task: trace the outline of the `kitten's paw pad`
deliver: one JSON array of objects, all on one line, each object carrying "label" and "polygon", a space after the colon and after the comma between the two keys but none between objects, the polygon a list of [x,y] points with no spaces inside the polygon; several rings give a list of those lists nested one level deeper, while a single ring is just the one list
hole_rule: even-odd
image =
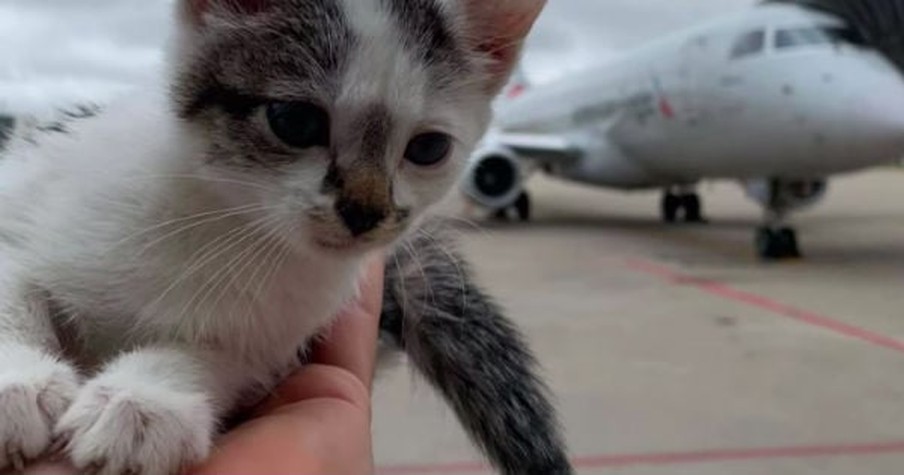
[{"label": "kitten's paw pad", "polygon": [[79,381],[76,372],[70,367],[49,357],[35,353],[33,359],[23,366],[17,364],[0,367],[0,470],[11,468],[20,471],[27,461],[33,460],[44,454],[51,444],[54,426],[78,393]]},{"label": "kitten's paw pad", "polygon": [[212,407],[203,395],[156,388],[151,384],[112,385],[95,382],[86,386],[59,422],[57,432],[63,440],[68,439],[66,450],[72,461],[83,473],[102,475],[172,475],[189,466],[202,461],[209,453],[215,425]]}]

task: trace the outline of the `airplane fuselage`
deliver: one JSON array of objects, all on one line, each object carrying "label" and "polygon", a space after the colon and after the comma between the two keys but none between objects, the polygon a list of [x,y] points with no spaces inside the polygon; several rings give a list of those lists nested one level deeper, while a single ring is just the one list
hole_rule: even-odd
[{"label": "airplane fuselage", "polygon": [[659,41],[614,62],[530,91],[501,107],[496,125],[506,132],[556,134],[569,137],[585,151],[585,159],[547,166],[549,173],[573,180],[620,188],[656,187],[695,182],[708,178],[752,179],[765,177],[817,178],[892,161],[904,152],[904,78],[887,58],[850,40],[838,19],[792,6],[760,6],[749,12]]}]

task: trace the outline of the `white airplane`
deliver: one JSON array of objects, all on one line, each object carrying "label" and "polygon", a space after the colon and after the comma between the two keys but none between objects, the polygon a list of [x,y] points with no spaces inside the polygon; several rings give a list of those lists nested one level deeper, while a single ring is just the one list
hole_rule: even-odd
[{"label": "white airplane", "polygon": [[756,244],[759,255],[769,260],[800,256],[796,231],[785,222],[788,212],[816,202],[826,194],[829,176],[894,161],[904,155],[904,80],[900,68],[904,43],[904,2],[898,0],[780,0],[754,6],[750,10],[656,42],[620,60],[534,89],[518,86],[499,109],[496,123],[475,155],[463,185],[464,192],[479,204],[502,215],[515,208],[523,221],[530,218],[530,201],[523,184],[535,170],[576,182],[627,190],[663,188],[662,214],[665,221],[703,222],[702,206],[693,186],[704,179],[738,179],[766,211],[762,227],[757,231]]}]

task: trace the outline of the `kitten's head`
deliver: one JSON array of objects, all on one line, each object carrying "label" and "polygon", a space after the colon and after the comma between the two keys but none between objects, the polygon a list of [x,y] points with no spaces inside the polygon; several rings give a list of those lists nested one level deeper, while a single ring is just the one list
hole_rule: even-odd
[{"label": "kitten's head", "polygon": [[175,53],[174,106],[198,151],[198,172],[210,177],[209,186],[233,205],[261,205],[257,218],[304,248],[361,251],[386,244],[397,238],[455,185],[471,151],[489,124],[492,100],[506,82],[518,57],[524,39],[545,4],[545,0],[178,0],[180,28]]}]

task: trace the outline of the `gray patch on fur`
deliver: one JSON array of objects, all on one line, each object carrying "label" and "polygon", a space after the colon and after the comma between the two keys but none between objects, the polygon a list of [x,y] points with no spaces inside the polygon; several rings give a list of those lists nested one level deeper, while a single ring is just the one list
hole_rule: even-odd
[{"label": "gray patch on fur", "polygon": [[448,85],[446,81],[453,77],[469,73],[471,66],[468,61],[463,39],[457,37],[442,5],[437,0],[381,0],[383,7],[392,14],[398,26],[398,30],[403,37],[405,47],[412,52],[417,59],[428,67],[438,88],[442,88]]},{"label": "gray patch on fur", "polygon": [[180,115],[184,118],[192,118],[212,108],[218,108],[240,119],[245,117],[266,98],[264,94],[266,87],[271,81],[282,80],[311,83],[308,89],[336,93],[338,86],[334,81],[343,67],[355,40],[341,6],[334,0],[287,0],[273,3],[265,12],[244,19],[244,24],[210,28],[198,54],[194,55],[195,60],[176,82],[173,93]]},{"label": "gray patch on fur", "polygon": [[538,375],[537,363],[524,338],[514,325],[475,283],[464,260],[456,251],[442,226],[432,224],[421,229],[391,256],[387,270],[381,328],[385,336],[408,354],[412,363],[448,401],[472,438],[486,453],[497,468],[505,475],[565,475],[573,473],[548,389]]},{"label": "gray patch on fur", "polygon": [[[207,154],[207,160],[239,168],[250,168],[271,172],[283,165],[294,163],[299,156],[272,142],[265,133],[250,124],[252,114],[269,101],[298,99],[331,102],[339,95],[341,76],[356,40],[338,0],[283,0],[270,4],[263,12],[232,20],[224,25],[214,23],[206,27],[196,51],[174,80],[171,95],[180,118],[211,123],[218,136]],[[270,87],[276,82],[293,85],[297,90],[294,97],[268,97]],[[306,97],[315,92],[319,97]]]},{"label": "gray patch on fur", "polygon": [[393,14],[399,25],[399,30],[405,38],[405,45],[415,51],[420,59],[430,64],[434,64],[449,60],[459,55],[456,40],[443,13],[441,5],[435,0],[381,0],[384,7]]},{"label": "gray patch on fur", "polygon": [[361,150],[363,155],[358,159],[369,164],[375,164],[382,167],[387,149],[390,135],[392,128],[392,117],[389,111],[385,106],[379,105],[374,105],[367,109],[363,115],[357,129],[362,131],[361,142]]}]

